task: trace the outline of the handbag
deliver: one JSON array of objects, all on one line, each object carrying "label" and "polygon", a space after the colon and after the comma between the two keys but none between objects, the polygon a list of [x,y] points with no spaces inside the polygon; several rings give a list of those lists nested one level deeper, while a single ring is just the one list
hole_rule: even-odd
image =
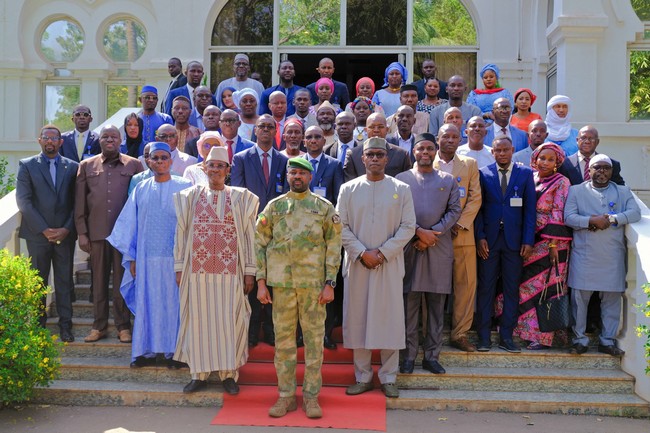
[{"label": "handbag", "polygon": [[549,297],[548,284],[549,283],[553,266],[549,269],[544,288],[540,296],[538,304],[535,306],[540,332],[552,332],[568,328],[573,325],[573,319],[571,313],[570,300],[568,295],[564,289],[564,285],[560,282],[559,269],[557,263],[555,266],[555,273],[557,278],[555,283],[556,293],[554,297]]}]

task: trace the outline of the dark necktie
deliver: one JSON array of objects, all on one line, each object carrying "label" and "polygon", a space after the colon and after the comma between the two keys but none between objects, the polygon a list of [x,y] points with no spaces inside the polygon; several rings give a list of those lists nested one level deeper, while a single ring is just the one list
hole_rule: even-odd
[{"label": "dark necktie", "polygon": [[507,131],[505,127],[501,128],[501,130],[502,134],[507,136]]},{"label": "dark necktie", "polygon": [[589,166],[590,158],[591,157],[585,157],[584,160],[585,165],[583,174],[583,178],[585,181],[590,180]]},{"label": "dark necktie", "polygon": [[317,169],[318,160],[316,159],[311,159],[310,162],[313,168],[313,172],[315,173]]},{"label": "dark necktie", "polygon": [[268,186],[270,174],[269,168],[268,157],[269,156],[267,152],[263,152],[263,161],[262,165],[263,173],[265,180],[265,181]]},{"label": "dark necktie", "polygon": [[344,164],[346,156],[346,154],[348,149],[348,145],[346,144],[342,144],[341,149],[341,155],[339,155],[339,159],[342,164]]},{"label": "dark necktie", "polygon": [[499,169],[499,171],[502,174],[500,183],[503,196],[505,196],[507,188],[508,181],[507,179],[507,175],[508,169]]},{"label": "dark necktie", "polygon": [[54,160],[50,160],[49,163],[49,169],[52,180],[54,186],[56,186],[56,165]]},{"label": "dark necktie", "polygon": [[234,152],[233,148],[234,142],[233,140],[228,140],[226,141],[228,148],[228,152],[229,162],[232,163],[233,156]]}]

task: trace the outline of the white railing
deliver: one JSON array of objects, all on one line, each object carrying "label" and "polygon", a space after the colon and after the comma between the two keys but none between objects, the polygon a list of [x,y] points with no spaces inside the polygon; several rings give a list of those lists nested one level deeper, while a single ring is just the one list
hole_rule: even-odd
[{"label": "white railing", "polygon": [[[622,367],[624,371],[636,378],[635,387],[636,393],[643,398],[650,401],[650,376],[645,373],[647,363],[645,356],[644,341],[636,336],[636,328],[641,325],[650,326],[650,319],[636,309],[633,305],[646,303],[648,299],[640,286],[650,281],[650,211],[646,205],[636,198],[641,209],[642,217],[641,221],[629,225],[626,229],[626,235],[628,243],[628,269],[627,278],[628,288],[625,294],[620,334],[618,340],[619,345],[626,353],[622,360]],[[20,223],[20,213],[17,208],[14,191],[0,200],[0,248],[8,248],[12,254],[28,253],[17,236]],[[86,262],[75,260],[75,269],[80,269]]]}]

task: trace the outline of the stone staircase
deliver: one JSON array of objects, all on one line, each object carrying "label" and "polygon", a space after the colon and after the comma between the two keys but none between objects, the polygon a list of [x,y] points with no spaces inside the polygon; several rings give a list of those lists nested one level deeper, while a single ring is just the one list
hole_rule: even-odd
[{"label": "stone staircase", "polygon": [[[634,394],[634,378],[621,370],[620,359],[599,353],[592,347],[588,353],[580,356],[572,355],[561,349],[534,352],[525,350],[520,354],[511,354],[497,348],[485,353],[467,353],[445,346],[439,360],[448,372],[443,375],[434,375],[420,369],[421,357],[416,361],[416,370],[412,375],[399,374],[397,381],[401,394],[399,399],[387,399],[387,409],[450,410],[582,414],[641,417],[650,417],[650,404]],[[170,370],[163,366],[130,369],[130,345],[118,343],[116,329],[110,324],[108,338],[95,343],[84,343],[83,339],[92,325],[92,310],[88,298],[88,275],[83,272],[78,274],[73,332],[77,341],[66,345],[62,358],[61,376],[48,388],[39,389],[34,399],[36,403],[70,405],[159,406],[222,406],[223,390],[217,379],[211,380],[207,391],[188,395],[182,393],[182,388],[190,379],[188,369]],[[271,349],[262,343],[251,351],[248,363],[240,371],[239,384],[272,385],[276,383]],[[323,366],[324,385],[343,386],[354,382],[351,351],[340,348],[335,351],[325,350],[325,362]],[[56,318],[51,318],[47,324],[53,332],[57,333]]]}]

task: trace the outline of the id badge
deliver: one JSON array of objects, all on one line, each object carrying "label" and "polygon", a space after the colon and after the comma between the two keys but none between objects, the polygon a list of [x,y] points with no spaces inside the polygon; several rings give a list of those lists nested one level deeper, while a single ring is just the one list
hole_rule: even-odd
[{"label": "id badge", "polygon": [[324,198],[326,197],[326,187],[322,187],[318,186],[319,187],[314,187],[314,188],[313,192],[318,195]]},{"label": "id badge", "polygon": [[276,187],[275,189],[276,193],[281,194],[283,193],[283,186],[280,182],[276,183]]},{"label": "id badge", "polygon": [[510,198],[510,206],[513,207],[522,207],[523,205],[523,199],[520,197],[514,197]]},{"label": "id badge", "polygon": [[466,191],[465,187],[459,187],[458,190],[459,190],[460,198],[465,198],[466,196]]}]

